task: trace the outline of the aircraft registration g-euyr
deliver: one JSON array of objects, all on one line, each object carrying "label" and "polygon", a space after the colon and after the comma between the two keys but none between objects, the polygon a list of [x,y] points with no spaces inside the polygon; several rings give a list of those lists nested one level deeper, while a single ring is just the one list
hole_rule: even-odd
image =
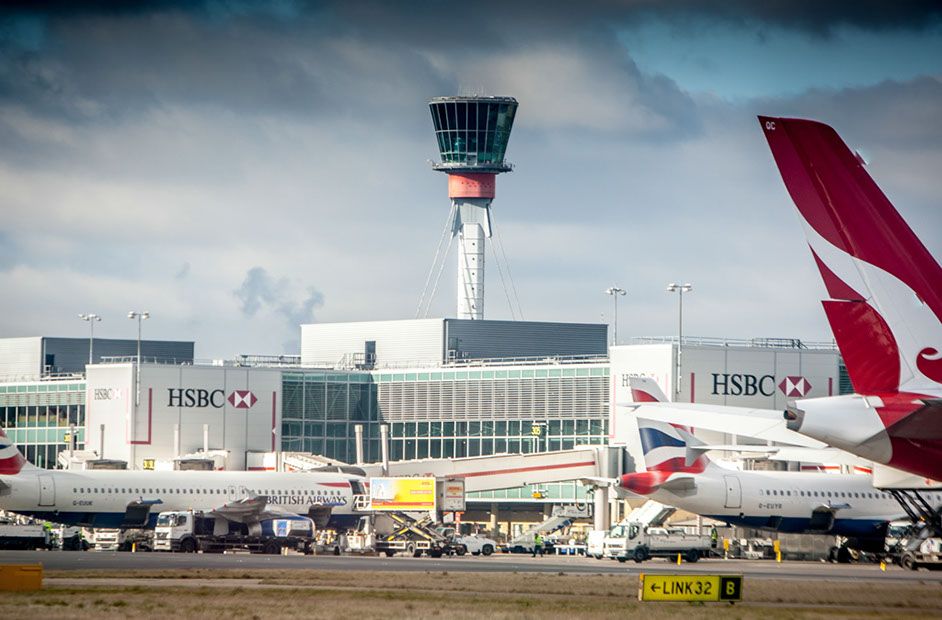
[{"label": "aircraft registration g-euyr", "polygon": [[786,410],[787,428],[873,461],[927,478],[942,479],[942,269],[867,172],[864,161],[847,147],[835,130],[823,123],[802,119],[759,117],[759,122],[786,187],[802,219],[805,235],[829,297],[822,303],[855,391],[853,395],[797,400]]},{"label": "aircraft registration g-euyr", "polygon": [[[645,470],[623,475],[619,482],[619,489],[717,520],[736,525],[786,533],[828,534],[847,538],[846,546],[864,551],[883,552],[888,522],[904,516],[904,511],[890,493],[874,489],[868,475],[767,471],[740,471],[710,460],[688,427],[640,418],[637,422]],[[936,493],[932,495],[937,502],[942,494]]]},{"label": "aircraft registration g-euyr", "polygon": [[319,526],[352,527],[360,516],[354,509],[354,495],[363,495],[365,479],[358,475],[338,472],[151,471],[109,470],[68,471],[40,469],[29,463],[0,428],[0,509],[61,524],[108,528],[155,527],[158,512],[192,510],[215,514],[237,522],[247,522],[287,514],[299,514],[311,517]]}]

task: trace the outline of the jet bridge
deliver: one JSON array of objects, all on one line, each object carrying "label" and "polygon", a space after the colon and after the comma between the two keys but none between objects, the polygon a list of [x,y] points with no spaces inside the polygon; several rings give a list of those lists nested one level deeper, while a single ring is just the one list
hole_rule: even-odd
[{"label": "jet bridge", "polygon": [[585,446],[569,450],[526,454],[502,454],[485,456],[447,459],[429,459],[389,462],[384,473],[383,464],[371,464],[358,466],[369,476],[408,477],[434,477],[438,479],[464,479],[466,492],[489,491],[530,485],[614,476],[618,472],[609,472],[610,467],[617,467],[619,459],[610,457],[611,448],[600,446]]}]

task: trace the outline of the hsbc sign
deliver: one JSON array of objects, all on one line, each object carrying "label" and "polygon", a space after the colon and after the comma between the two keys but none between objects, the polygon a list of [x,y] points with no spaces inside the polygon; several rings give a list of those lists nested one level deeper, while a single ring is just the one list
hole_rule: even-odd
[{"label": "hsbc sign", "polygon": [[808,380],[800,376],[788,376],[776,385],[774,375],[763,375],[759,376],[745,373],[712,373],[713,386],[712,394],[726,396],[753,396],[760,395],[768,397],[774,396],[776,386],[786,397],[802,397],[809,393],[812,387]]},{"label": "hsbc sign", "polygon": [[234,390],[228,397],[228,401],[234,408],[243,409],[251,408],[257,401],[257,399],[251,391],[245,390]]},{"label": "hsbc sign", "polygon": [[257,397],[249,390],[235,390],[226,397],[225,391],[220,389],[211,390],[200,388],[168,388],[168,407],[195,408],[224,408],[227,401],[236,409],[249,409],[257,402]]}]

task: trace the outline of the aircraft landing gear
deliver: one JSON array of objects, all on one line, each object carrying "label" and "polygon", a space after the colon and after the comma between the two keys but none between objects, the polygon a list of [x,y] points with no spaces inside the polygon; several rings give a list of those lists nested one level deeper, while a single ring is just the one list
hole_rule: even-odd
[{"label": "aircraft landing gear", "polygon": [[838,546],[832,546],[829,551],[828,556],[828,561],[832,563],[847,564],[856,561],[855,551],[847,546],[845,542]]}]

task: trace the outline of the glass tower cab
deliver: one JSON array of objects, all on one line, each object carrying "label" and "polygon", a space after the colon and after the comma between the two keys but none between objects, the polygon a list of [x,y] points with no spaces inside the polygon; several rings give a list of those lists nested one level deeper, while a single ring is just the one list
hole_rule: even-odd
[{"label": "glass tower cab", "polygon": [[457,318],[480,320],[484,318],[484,261],[485,239],[491,236],[490,205],[495,195],[495,178],[497,174],[512,171],[512,165],[504,159],[518,103],[513,97],[465,96],[435,97],[429,104],[441,161],[433,164],[433,169],[447,173],[449,194],[452,204],[452,236],[459,238],[457,286]]}]

